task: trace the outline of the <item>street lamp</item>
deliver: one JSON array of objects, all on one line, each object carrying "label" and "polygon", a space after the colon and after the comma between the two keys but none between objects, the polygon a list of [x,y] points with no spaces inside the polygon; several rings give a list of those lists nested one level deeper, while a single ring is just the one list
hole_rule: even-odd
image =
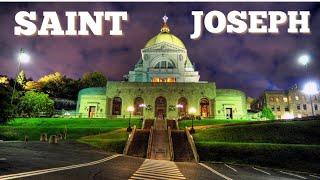
[{"label": "street lamp", "polygon": [[17,77],[20,71],[21,65],[21,63],[28,63],[30,60],[30,56],[24,52],[24,51],[21,47],[18,58],[18,63],[17,72],[15,78],[13,90],[11,98],[11,106],[13,102],[13,97],[16,89]]},{"label": "street lamp", "polygon": [[307,68],[308,63],[309,65],[310,60],[310,56],[307,54],[303,54],[299,56],[298,61],[299,63]]},{"label": "street lamp", "polygon": [[132,131],[131,124],[131,115],[134,110],[134,107],[133,106],[129,106],[127,109],[127,110],[129,113],[129,122],[127,130],[127,132],[131,132]]},{"label": "street lamp", "polygon": [[191,135],[192,134],[195,133],[194,124],[194,116],[196,112],[196,109],[194,107],[190,107],[189,110],[189,114],[193,115],[192,116],[192,126],[190,130]]},{"label": "street lamp", "polygon": [[310,81],[306,83],[303,88],[302,92],[308,95],[309,95],[310,99],[311,106],[312,112],[312,116],[315,116],[313,107],[312,96],[318,94],[319,90],[318,92],[318,86],[316,82]]}]

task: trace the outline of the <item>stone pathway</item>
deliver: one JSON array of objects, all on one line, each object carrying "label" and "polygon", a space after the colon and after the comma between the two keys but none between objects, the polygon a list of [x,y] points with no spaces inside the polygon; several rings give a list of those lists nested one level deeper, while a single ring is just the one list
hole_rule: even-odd
[{"label": "stone pathway", "polygon": [[151,159],[164,160],[170,160],[169,145],[168,136],[168,132],[165,126],[165,120],[157,120],[156,119],[154,128],[155,126],[153,137],[152,147],[151,154]]}]

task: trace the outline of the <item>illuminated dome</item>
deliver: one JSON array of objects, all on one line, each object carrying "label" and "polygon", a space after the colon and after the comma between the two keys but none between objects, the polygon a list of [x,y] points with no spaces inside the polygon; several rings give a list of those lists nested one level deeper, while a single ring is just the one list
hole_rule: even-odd
[{"label": "illuminated dome", "polygon": [[144,48],[147,48],[154,45],[162,42],[166,42],[185,49],[185,45],[183,43],[179,38],[172,34],[168,32],[160,32],[159,34],[149,40],[146,44]]},{"label": "illuminated dome", "polygon": [[174,35],[170,33],[170,31],[169,27],[167,23],[168,17],[166,16],[163,17],[164,23],[163,21],[162,27],[159,34],[149,40],[146,44],[144,48],[147,48],[154,45],[159,43],[166,42],[170,44],[172,44],[178,47],[183,48],[185,49],[185,45],[183,43],[179,38]]}]

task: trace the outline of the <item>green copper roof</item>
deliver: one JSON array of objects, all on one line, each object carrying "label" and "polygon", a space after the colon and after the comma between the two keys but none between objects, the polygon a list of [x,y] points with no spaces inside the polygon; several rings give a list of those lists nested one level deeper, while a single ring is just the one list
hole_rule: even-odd
[{"label": "green copper roof", "polygon": [[90,88],[87,88],[80,90],[78,95],[80,96],[81,95],[105,95],[106,93],[106,88],[102,87],[94,87]]},{"label": "green copper roof", "polygon": [[170,33],[162,32],[160,33],[154,37],[150,39],[147,43],[144,48],[147,48],[154,45],[162,42],[166,42],[185,49],[185,45],[184,44],[179,38],[172,34]]}]

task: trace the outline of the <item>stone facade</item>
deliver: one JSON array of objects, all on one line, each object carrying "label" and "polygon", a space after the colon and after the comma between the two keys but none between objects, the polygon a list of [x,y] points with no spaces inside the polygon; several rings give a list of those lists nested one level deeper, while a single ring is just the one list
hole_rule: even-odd
[{"label": "stone facade", "polygon": [[[311,97],[304,94],[297,88],[293,88],[288,90],[281,90],[265,91],[252,105],[252,109],[258,111],[262,110],[263,107],[267,107],[271,109],[275,115],[277,119],[285,119],[298,118],[310,116],[316,115],[320,115],[320,94],[314,95]],[[311,99],[312,99],[313,111],[312,113]]]},{"label": "stone facade", "polygon": [[78,97],[77,112],[83,117],[128,117],[130,113],[127,111],[128,107],[134,107],[133,116],[148,118],[178,118],[190,116],[189,109],[193,107],[196,111],[193,115],[204,117],[209,117],[219,119],[242,119],[247,117],[246,98],[245,94],[241,91],[229,89],[216,89],[215,82],[203,82],[199,81],[200,75],[195,69],[188,56],[186,48],[182,41],[171,33],[168,25],[164,22],[163,26],[160,33],[149,40],[145,46],[141,51],[141,57],[135,67],[126,77],[127,81],[109,81],[105,88],[88,88],[80,91]]}]

